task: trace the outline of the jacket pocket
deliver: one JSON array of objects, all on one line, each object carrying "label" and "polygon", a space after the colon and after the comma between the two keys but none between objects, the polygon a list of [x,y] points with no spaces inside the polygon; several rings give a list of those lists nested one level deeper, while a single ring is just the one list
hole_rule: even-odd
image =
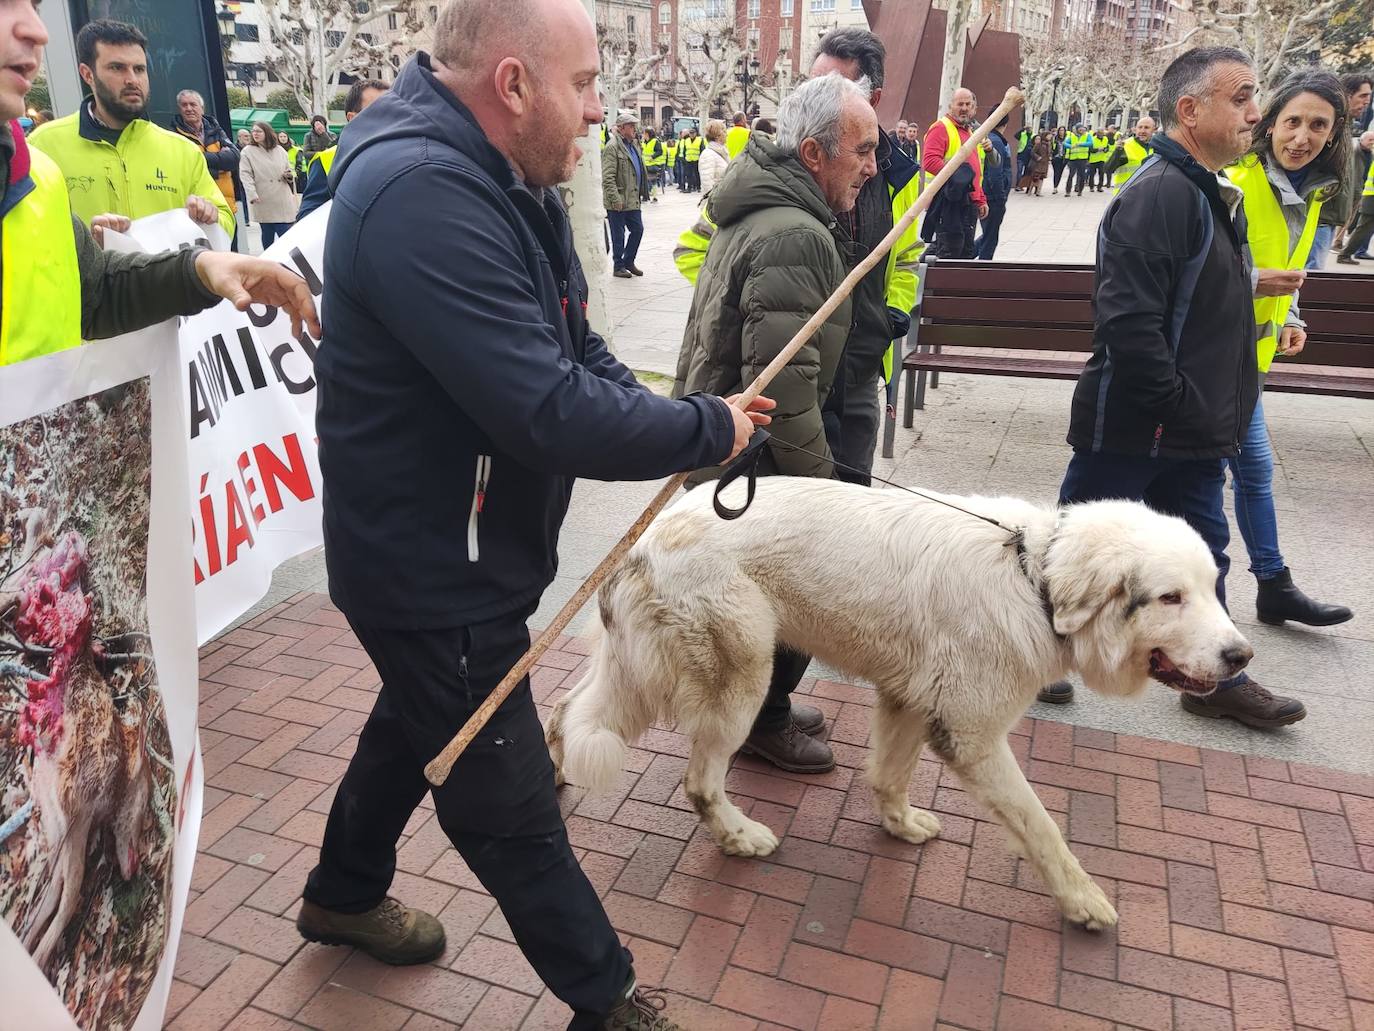
[{"label": "jacket pocket", "polygon": [[475,564],[480,558],[479,542],[479,524],[486,497],[487,485],[491,471],[491,457],[487,455],[477,455],[476,462],[473,494],[468,525],[467,540],[468,561]]}]

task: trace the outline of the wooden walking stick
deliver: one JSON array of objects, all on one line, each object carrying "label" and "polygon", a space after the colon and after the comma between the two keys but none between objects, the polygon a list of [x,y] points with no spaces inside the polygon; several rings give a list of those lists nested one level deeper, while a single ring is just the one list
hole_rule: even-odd
[{"label": "wooden walking stick", "polygon": [[[680,473],[669,479],[631,526],[530,647],[438,756],[425,767],[425,777],[435,787],[444,785],[456,761],[502,703],[621,561],[683,484],[689,473]],[[734,402],[735,407],[746,410],[866,275],[885,256],[952,175],[1007,114],[1025,102],[1020,88],[1010,87],[998,108],[973,132],[881,242],[845,278],[831,296]]]}]

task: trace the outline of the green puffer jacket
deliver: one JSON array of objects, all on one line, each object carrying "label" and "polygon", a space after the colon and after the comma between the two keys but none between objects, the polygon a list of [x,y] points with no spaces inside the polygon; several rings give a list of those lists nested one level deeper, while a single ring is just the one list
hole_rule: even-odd
[{"label": "green puffer jacket", "polygon": [[[674,397],[697,391],[725,396],[741,391],[758,376],[842,281],[851,263],[852,245],[845,230],[839,226],[816,183],[795,156],[782,156],[770,140],[755,132],[708,199],[709,214],[717,228],[698,278],[677,367]],[[829,393],[851,329],[851,302],[846,298],[763,392],[777,403],[769,430],[773,437],[759,467],[762,473],[829,478],[833,469],[822,423],[821,407]],[[693,473],[692,484],[716,477],[718,469]],[[789,443],[825,457],[817,458],[788,448]]]}]

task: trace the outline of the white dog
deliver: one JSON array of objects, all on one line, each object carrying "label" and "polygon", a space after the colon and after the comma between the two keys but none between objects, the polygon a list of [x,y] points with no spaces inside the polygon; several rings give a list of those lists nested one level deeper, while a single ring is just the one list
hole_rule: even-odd
[{"label": "white dog", "polygon": [[1094,929],[1113,925],[1118,917],[1105,895],[1083,870],[1018,767],[1006,737],[1042,686],[1076,670],[1088,686],[1111,697],[1138,694],[1153,680],[1203,695],[1245,666],[1254,653],[1215,598],[1216,565],[1200,537],[1183,522],[1132,502],[1096,502],[1056,511],[1013,499],[944,498],[1003,525],[901,491],[877,491],[830,481],[778,477],[761,480],[751,509],[739,520],[723,521],[712,512],[710,488],[693,491],[657,520],[598,594],[602,631],[588,672],[550,716],[547,743],[562,777],[595,791],[611,786],[622,767],[628,744],[659,718],[673,719],[693,743],[684,791],[724,851],[745,856],[768,855],[779,843],[769,828],[744,816],[723,791],[727,765],[746,737],[766,694],[775,644],[781,641],[875,687],[869,774],[883,828],[898,838],[919,844],[940,832],[938,819],[909,804],[908,785],[924,743],[947,763],[1037,870],[1068,919]]}]

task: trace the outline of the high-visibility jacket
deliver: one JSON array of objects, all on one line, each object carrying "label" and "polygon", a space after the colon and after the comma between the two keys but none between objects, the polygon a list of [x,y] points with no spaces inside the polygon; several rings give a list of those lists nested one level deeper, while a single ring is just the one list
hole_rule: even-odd
[{"label": "high-visibility jacket", "polygon": [[311,157],[310,166],[319,163],[325,175],[328,175],[335,155],[337,151],[337,145],[336,145],[317,152]]},{"label": "high-visibility jacket", "polygon": [[287,154],[289,164],[293,172],[300,172],[301,168],[299,164],[299,160],[301,152],[301,148],[293,143],[285,149]]},{"label": "high-visibility jacket", "polygon": [[670,141],[665,146],[667,163],[670,165],[675,165],[677,157],[678,145],[676,141]]},{"label": "high-visibility jacket", "polygon": [[1019,132],[1017,140],[1018,148],[1018,153],[1025,150],[1029,143],[1031,134],[1028,129],[1024,128]]},{"label": "high-visibility jacket", "polygon": [[[944,159],[946,163],[952,160],[963,142],[958,134],[958,128],[950,118],[944,116],[941,120],[945,128],[948,139],[947,147]],[[975,149],[978,168],[978,177],[975,185],[981,188],[985,169],[985,159],[983,149],[980,147]]]},{"label": "high-visibility jacket", "polygon": [[[1290,270],[1304,269],[1313,243],[1322,205],[1319,191],[1309,199],[1307,217],[1296,246],[1291,240],[1287,221],[1262,161],[1254,155],[1249,155],[1225,170],[1229,179],[1243,191],[1249,247],[1255,267]],[[1259,370],[1265,373],[1269,368],[1277,349],[1278,337],[1293,303],[1292,294],[1278,297],[1255,297],[1254,302]]]},{"label": "high-visibility jacket", "polygon": [[[885,302],[887,306],[908,313],[915,307],[920,259],[925,245],[919,236],[918,219],[912,224],[888,252],[885,270]],[[708,199],[696,222],[681,234],[674,252],[674,261],[681,274],[691,283],[695,285],[716,227],[709,213],[710,203]],[[894,226],[915,203],[919,194],[921,179],[918,162],[907,182],[898,184],[889,179],[887,183]],[[895,342],[884,355],[883,374],[884,382],[891,382],[899,342]]]},{"label": "high-visibility jacket", "polygon": [[696,137],[689,137],[684,143],[684,158],[687,163],[697,163],[705,141],[697,135]]},{"label": "high-visibility jacket", "polygon": [[1066,138],[1067,145],[1066,150],[1068,161],[1089,159],[1094,140],[1090,133],[1076,134],[1069,132]]},{"label": "high-visibility jacket", "polygon": [[65,178],[72,211],[88,224],[97,214],[116,213],[135,219],[184,206],[189,196],[198,195],[216,204],[222,229],[232,238],[235,226],[235,211],[209,173],[201,148],[182,135],[164,129],[144,119],[135,119],[124,128],[115,144],[81,135],[80,126],[81,112],[42,125],[27,138],[33,149],[41,150],[57,164]]},{"label": "high-visibility jacket", "polygon": [[1372,161],[1366,179],[1361,196],[1368,197],[1374,196],[1374,161]]},{"label": "high-visibility jacket", "polygon": [[64,176],[56,163],[44,153],[31,148],[29,177],[11,185],[8,191],[9,209],[3,213],[0,300],[0,366],[74,347],[81,343],[81,286],[71,208]]},{"label": "high-visibility jacket", "polygon": [[732,126],[726,133],[725,147],[731,161],[742,152],[747,143],[751,131],[745,126]]},{"label": "high-visibility jacket", "polygon": [[662,142],[656,138],[641,142],[641,153],[646,169],[661,167],[665,164],[666,159]]},{"label": "high-visibility jacket", "polygon": [[1114,190],[1119,192],[1120,188],[1131,178],[1148,156],[1154,153],[1152,146],[1142,144],[1133,136],[1123,138],[1120,147],[1126,158],[1126,162],[1114,169],[1113,178]]},{"label": "high-visibility jacket", "polygon": [[1089,160],[1091,164],[1102,163],[1108,160],[1112,147],[1112,142],[1104,133],[1101,137],[1095,136],[1091,138]]}]

